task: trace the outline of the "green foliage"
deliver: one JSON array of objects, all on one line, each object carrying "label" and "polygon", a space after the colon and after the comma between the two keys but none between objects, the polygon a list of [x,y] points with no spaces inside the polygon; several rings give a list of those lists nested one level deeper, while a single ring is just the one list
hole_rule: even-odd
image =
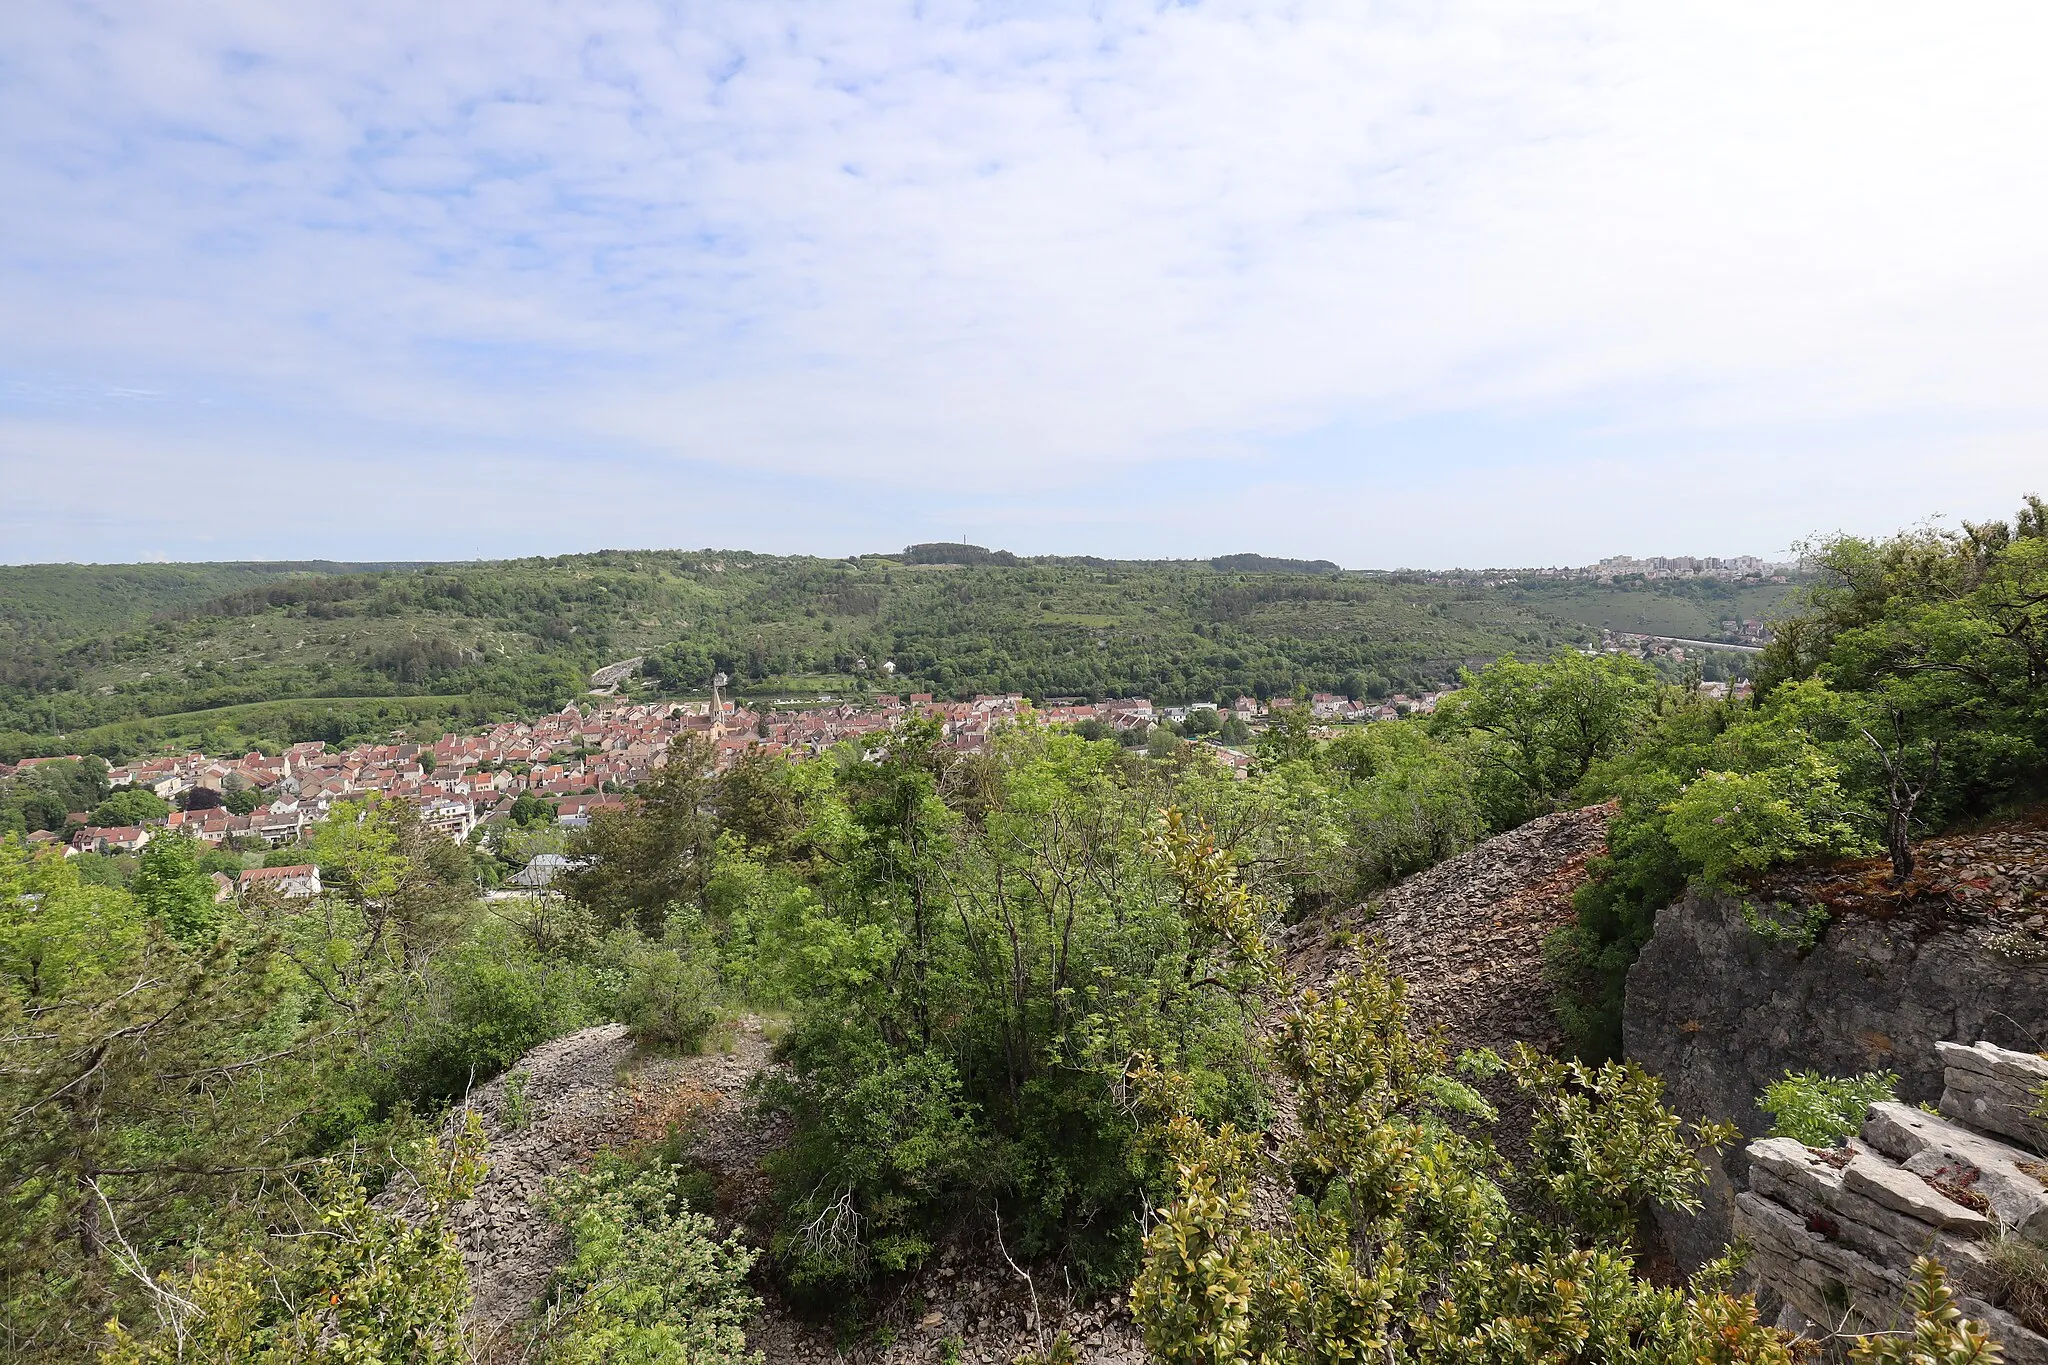
[{"label": "green foliage", "polygon": [[550,803],[533,793],[523,791],[515,799],[507,814],[512,823],[522,829],[553,824],[555,817],[554,809]]},{"label": "green foliage", "polygon": [[717,823],[711,805],[710,746],[692,735],[672,744],[665,765],[639,790],[630,817],[610,810],[597,813],[589,829],[570,845],[576,867],[561,880],[566,894],[586,906],[607,927],[632,926],[651,937],[661,937],[672,915],[701,905],[716,843]]},{"label": "green foliage", "polygon": [[459,1095],[473,1083],[495,1076],[539,1043],[593,1021],[588,974],[575,964],[536,958],[493,929],[485,929],[451,953],[426,990],[404,1003],[410,1007],[409,1029],[387,1065],[394,1096],[417,1108],[429,1108]]},{"label": "green foliage", "polygon": [[1739,903],[1739,911],[1745,926],[1760,939],[1773,946],[1801,955],[1814,947],[1832,917],[1824,904],[1810,904],[1803,907],[1784,903],[1761,904],[1744,898]]},{"label": "green foliage", "polygon": [[417,1146],[401,1165],[402,1176],[415,1184],[418,1208],[404,1217],[372,1207],[361,1178],[332,1163],[321,1173],[318,1221],[305,1236],[222,1253],[183,1280],[168,1279],[153,1299],[160,1330],[137,1337],[117,1319],[110,1325],[100,1359],[108,1365],[171,1365],[192,1359],[231,1365],[352,1365],[356,1362],[406,1361],[411,1365],[466,1365],[472,1357],[464,1319],[470,1300],[466,1271],[445,1219],[454,1204],[469,1197],[482,1173],[482,1132],[473,1117],[469,1129],[450,1149],[431,1139]]},{"label": "green foliage", "polygon": [[761,1306],[745,1282],[756,1255],[736,1232],[721,1241],[711,1218],[688,1208],[686,1173],[662,1163],[640,1169],[616,1155],[605,1154],[588,1173],[557,1179],[549,1189],[549,1210],[570,1232],[570,1258],[555,1277],[545,1317],[536,1330],[537,1359],[549,1365],[648,1365],[685,1359],[695,1365],[758,1365],[761,1355],[746,1348],[744,1328]]},{"label": "green foliage", "polygon": [[159,836],[145,846],[130,890],[143,909],[163,924],[173,935],[188,941],[210,935],[218,921],[215,884],[201,863],[201,849],[195,840],[173,836]]},{"label": "green foliage", "polygon": [[822,1040],[815,1028],[792,1036],[796,1044],[785,1052],[795,1076],[771,1083],[764,1091],[766,1102],[803,1117],[791,1146],[769,1157],[768,1166],[784,1193],[784,1222],[772,1246],[792,1282],[800,1287],[831,1286],[916,1267],[930,1251],[933,1227],[973,1171],[982,1146],[956,1071],[942,1056],[893,1057],[878,1047],[859,1057],[818,1055],[840,1039]]},{"label": "green foliage", "polygon": [[1754,773],[1703,771],[1666,809],[1665,831],[1672,844],[1711,886],[1731,887],[1773,865],[1815,852],[1851,854],[1868,848],[1844,813],[1850,803],[1840,784],[1840,768],[1811,746],[1803,746],[1793,759]]},{"label": "green foliage", "polygon": [[1933,1259],[1921,1256],[1914,1264],[1915,1278],[1908,1288],[1906,1306],[1914,1321],[1909,1332],[1883,1333],[1861,1339],[1849,1354],[1851,1365],[1992,1365],[2003,1355],[1979,1325],[1963,1318],[1947,1285],[1944,1269]]},{"label": "green foliage", "polygon": [[[143,1289],[146,1274],[199,1260],[203,1275],[182,1296],[215,1304],[223,1331],[246,1318],[248,1359],[328,1359],[318,1342],[293,1339],[285,1327],[296,1310],[266,1298],[306,1270],[271,1234],[302,1234],[314,1157],[345,1145],[373,1172],[424,1113],[555,1033],[615,1015],[624,952],[584,936],[570,953],[544,951],[473,904],[468,853],[420,826],[406,803],[345,805],[315,836],[329,891],[307,900],[254,898],[218,907],[195,846],[166,835],[137,858],[132,890],[87,881],[82,859],[30,853],[19,840],[0,841],[0,1298],[0,1326],[16,1359],[75,1359],[111,1315],[135,1331],[171,1300]],[[404,1251],[332,1189],[332,1215],[357,1229],[379,1267]],[[428,1292],[436,1282],[424,1268],[410,1291],[393,1279],[366,1291],[379,1322],[398,1324],[412,1310],[391,1295]],[[176,1348],[159,1336],[123,1348],[143,1353]],[[249,1257],[205,1255],[228,1245],[248,1248]]]},{"label": "green foliage", "polygon": [[505,1076],[503,1090],[504,1110],[507,1124],[516,1131],[530,1127],[533,1119],[533,1109],[528,1093],[528,1078],[525,1072],[514,1071]]},{"label": "green foliage", "polygon": [[716,1006],[716,974],[696,957],[666,946],[638,946],[626,961],[628,976],[619,1001],[619,1014],[632,1028],[635,1039],[649,1045],[686,1053],[698,1051],[718,1018]]},{"label": "green foliage", "polygon": [[1245,1112],[1253,1103],[1241,1014],[1222,966],[1222,927],[1194,921],[1146,851],[1155,794],[1172,787],[1234,811],[1247,840],[1292,841],[1296,821],[1252,818],[1281,779],[1239,784],[1198,759],[1156,765],[1075,736],[1017,732],[972,758],[950,758],[928,726],[901,729],[879,762],[843,761],[830,787],[804,793],[805,829],[785,844],[816,851],[806,889],[780,882],[724,841],[717,856],[743,871],[753,976],[772,960],[795,1017],[762,1102],[788,1113],[795,1139],[774,1165],[783,1213],[773,1250],[786,1273],[810,1285],[865,1280],[919,1263],[938,1229],[959,1213],[986,1218],[1000,1205],[1008,1244],[1020,1256],[1059,1256],[1078,1283],[1119,1284],[1136,1260],[1131,1218],[1157,1173],[1135,1146],[1136,1127],[1116,1101],[1124,1060],[1142,1046],[1177,1055],[1199,1079],[1205,1113]]},{"label": "green foliage", "polygon": [[[1577,896],[1578,920],[1549,946],[1561,1015],[1577,1048],[1592,1056],[1618,1051],[1624,978],[1661,908],[1695,879],[1738,894],[1759,874],[1789,859],[1889,852],[1896,881],[1910,876],[1915,832],[2033,798],[2048,789],[2048,548],[2038,502],[2032,500],[2012,522],[1965,527],[1961,533],[1919,529],[1876,543],[1845,537],[1817,546],[1818,578],[1805,595],[1802,614],[1778,622],[1750,707],[1667,699],[1638,743],[1589,768],[1578,786],[1578,798],[1618,802],[1608,858],[1594,863],[1594,881]],[[1793,948],[1811,946],[1825,916],[1803,910],[1791,921],[1745,902],[1745,917],[1758,934]]]},{"label": "green foliage", "polygon": [[[1245,962],[1260,965],[1269,993],[1293,996],[1274,1041],[1274,1063],[1295,1092],[1301,1131],[1283,1154],[1297,1196],[1291,1218],[1276,1228],[1252,1215],[1262,1156],[1256,1133],[1201,1124],[1184,1110],[1184,1080],[1146,1064],[1140,1075],[1176,1184],[1148,1236],[1131,1306],[1152,1353],[1165,1362],[1483,1361],[1790,1362],[1789,1339],[1760,1323],[1752,1300],[1731,1296],[1710,1276],[1681,1289],[1658,1287],[1638,1272],[1627,1242],[1644,1200],[1696,1208],[1705,1177],[1697,1153],[1730,1135],[1688,1128],[1661,1106],[1656,1082],[1631,1066],[1563,1064],[1522,1049],[1509,1061],[1478,1055],[1473,1070],[1509,1076],[1535,1109],[1529,1164],[1518,1174],[1468,1126],[1491,1116],[1475,1094],[1448,1074],[1440,1044],[1409,1029],[1401,985],[1369,958],[1323,993],[1292,993],[1269,950],[1247,938]],[[1231,902],[1228,864],[1196,842],[1172,851],[1173,867],[1192,895],[1219,905]],[[1521,1213],[1507,1192],[1519,1185],[1548,1216]]]},{"label": "green foliage", "polygon": [[468,723],[555,707],[579,693],[590,670],[631,653],[645,654],[647,686],[699,694],[718,670],[745,687],[850,689],[877,680],[880,660],[896,662],[895,685],[953,695],[1019,690],[1031,695],[1150,695],[1163,701],[1214,699],[1251,691],[1343,690],[1348,679],[1411,692],[1450,681],[1455,660],[1577,643],[1589,628],[1553,616],[1536,596],[1391,576],[1177,563],[986,559],[937,571],[874,560],[838,561],[709,551],[602,554],[470,565],[402,566],[379,572],[251,572],[236,566],[136,566],[118,598],[101,602],[90,587],[107,572],[94,566],[0,569],[0,760],[75,744],[114,755],[185,745],[224,753],[314,739],[339,744],[418,724]]},{"label": "green foliage", "polygon": [[[310,1160],[349,1147],[374,1172],[437,1107],[567,1028],[623,1018],[649,1043],[693,1048],[729,1002],[786,1008],[791,1019],[756,1101],[786,1119],[789,1145],[772,1158],[771,1264],[799,1289],[837,1299],[917,1266],[947,1229],[1002,1226],[1007,1248],[1092,1291],[1138,1282],[1139,1315],[1165,1360],[1784,1360],[1783,1343],[1715,1281],[1658,1288],[1638,1273],[1630,1243],[1643,1204],[1696,1199],[1700,1152],[1726,1135],[1680,1125],[1639,1070],[1517,1054],[1449,1063],[1438,1040],[1408,1029],[1400,984],[1368,960],[1326,996],[1293,992],[1270,945],[1276,925],[1371,892],[1532,815],[1581,799],[1616,802],[1608,852],[1551,952],[1569,1029],[1590,1056],[1617,1044],[1622,980],[1658,909],[1692,879],[1742,889],[1782,860],[1860,851],[2036,791],[2043,738],[2032,660],[2047,640],[2037,522],[1901,548],[1837,544],[1811,611],[1774,649],[1760,705],[1708,703],[1628,660],[1551,652],[1580,638],[1529,611],[1541,595],[1342,574],[984,559],[941,567],[692,555],[616,555],[374,575],[297,576],[93,621],[99,635],[39,681],[0,676],[0,726],[52,736],[102,720],[131,742],[180,734],[202,704],[211,748],[269,726],[303,739],[334,718],[263,697],[346,695],[375,732],[556,703],[598,662],[651,647],[646,687],[693,690],[715,669],[757,686],[796,675],[858,691],[857,661],[895,660],[904,686],[1159,697],[1420,689],[1461,659],[1515,649],[1427,720],[1321,732],[1304,707],[1284,708],[1245,778],[1164,725],[1129,746],[1023,729],[963,755],[927,722],[801,764],[759,755],[714,775],[708,749],[684,744],[621,812],[571,838],[534,805],[466,850],[423,830],[403,802],[349,804],[286,860],[319,862],[325,895],[212,906],[208,855],[163,837],[140,859],[32,858],[19,841],[0,845],[0,1242],[9,1344],[31,1361],[71,1358],[108,1318],[149,1319],[137,1266],[218,1309],[211,1353],[326,1349],[297,1331]],[[601,1170],[561,1199],[576,1251],[538,1351],[569,1361],[742,1355],[747,1257],[685,1208],[697,1179],[661,1163]],[[413,1298],[356,1262],[320,1273],[371,1278],[384,1358],[457,1349],[430,1245],[418,1244]],[[98,761],[36,765],[0,782],[0,830],[43,829],[110,799]],[[564,895],[476,903],[478,877],[544,849],[576,858]],[[1528,1158],[1508,1163],[1489,1141],[1490,1104],[1506,1089],[1534,1123]],[[1272,1077],[1292,1088],[1303,1127],[1270,1170],[1262,1146]],[[1252,1219],[1258,1186],[1297,1197],[1287,1220]],[[331,1188],[325,1202],[366,1247],[381,1237]],[[232,637],[245,678],[206,662]]]},{"label": "green foliage", "polygon": [[1564,651],[1542,664],[1525,664],[1508,654],[1480,672],[1462,671],[1464,690],[1436,723],[1438,729],[1466,728],[1486,738],[1479,762],[1504,780],[1494,794],[1496,822],[1512,824],[1528,815],[1558,808],[1577,788],[1595,763],[1621,752],[1650,721],[1660,689],[1654,672],[1640,661],[1620,654],[1589,657],[1577,651]]},{"label": "green foliage", "polygon": [[0,837],[39,831],[63,831],[72,812],[90,811],[109,796],[106,764],[95,756],[81,760],[45,762],[23,770],[12,778],[0,778]]},{"label": "green foliage", "polygon": [[152,791],[135,788],[127,788],[112,793],[90,811],[89,823],[96,826],[137,826],[164,818],[169,813],[170,805]]},{"label": "green foliage", "polygon": [[1824,1077],[1815,1072],[1789,1072],[1765,1089],[1758,1105],[1773,1117],[1771,1136],[1793,1138],[1811,1147],[1826,1148],[1837,1146],[1860,1128],[1869,1105],[1895,1099],[1899,1077],[1893,1072],[1870,1072],[1851,1077]]}]

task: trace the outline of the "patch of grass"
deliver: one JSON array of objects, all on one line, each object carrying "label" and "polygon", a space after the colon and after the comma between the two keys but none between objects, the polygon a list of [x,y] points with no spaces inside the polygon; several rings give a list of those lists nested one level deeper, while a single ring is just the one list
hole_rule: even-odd
[{"label": "patch of grass", "polygon": [[2038,1333],[2048,1334],[2048,1248],[2008,1232],[1987,1246],[1989,1289],[1994,1302],[2008,1309],[2028,1328]]}]

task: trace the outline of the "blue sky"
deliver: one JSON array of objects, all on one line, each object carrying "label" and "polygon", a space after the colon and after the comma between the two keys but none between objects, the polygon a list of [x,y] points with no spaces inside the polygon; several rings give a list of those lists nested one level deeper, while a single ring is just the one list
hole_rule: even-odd
[{"label": "blue sky", "polygon": [[2006,513],[2025,491],[2048,491],[2048,87],[2032,69],[2048,29],[2038,4],[952,4],[468,0],[122,5],[16,0],[0,46],[0,559],[459,558],[628,546],[721,546],[837,554],[961,536],[1026,552],[1202,556],[1251,548],[1370,566],[1587,562],[1609,553],[1778,553],[1807,534]]}]

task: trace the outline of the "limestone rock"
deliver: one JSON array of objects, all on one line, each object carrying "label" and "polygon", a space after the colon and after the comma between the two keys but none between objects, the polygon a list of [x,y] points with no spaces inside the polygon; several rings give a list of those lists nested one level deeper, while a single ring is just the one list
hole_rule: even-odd
[{"label": "limestone rock", "polygon": [[2038,1152],[2048,1150],[2048,1125],[2034,1114],[2044,1103],[2044,1091],[2048,1091],[2048,1059],[2037,1053],[2016,1051],[1983,1041],[1971,1046],[1942,1041],[1936,1045],[1944,1066],[1944,1087],[1939,1107],[1942,1112],[1977,1129],[2017,1140]]},{"label": "limestone rock", "polygon": [[2038,1178],[2021,1168],[2022,1163],[2033,1164],[2028,1155],[1990,1137],[1980,1135],[1946,1117],[1925,1112],[1905,1103],[1885,1102],[1872,1106],[1863,1128],[1863,1139],[1911,1172],[1930,1181],[1963,1188],[1982,1197],[2004,1228],[2037,1241],[2048,1241],[2048,1192]]},{"label": "limestone rock", "polygon": [[[1839,911],[1810,951],[1803,953],[1766,943],[1749,930],[1734,899],[1695,892],[1659,912],[1654,935],[1629,974],[1624,1029],[1625,1055],[1665,1081],[1667,1103],[1688,1119],[1732,1122],[1753,1139],[1767,1133],[1771,1119],[1756,1106],[1760,1093],[1790,1070],[1839,1076],[1888,1069],[1900,1075],[1899,1096],[1908,1102],[1935,1102],[1959,1072],[1935,1046],[1963,1035],[2017,1050],[2038,1046],[2026,1031],[2048,1016],[2048,963],[2018,960],[1997,950],[2000,924],[1961,919],[1928,926]],[[1689,1271],[1718,1253],[1730,1238],[1729,1201],[1711,1198],[1701,1216],[1658,1214],[1682,1268]],[[1747,1156],[1738,1149],[1710,1171],[1718,1187],[1747,1182]]]},{"label": "limestone rock", "polygon": [[1834,1331],[1866,1332],[1900,1327],[1915,1259],[1928,1255],[1947,1267],[1963,1313],[1983,1324],[2013,1362],[2048,1365],[2048,1337],[2032,1330],[2004,1309],[1980,1297],[1995,1288],[1987,1239],[2007,1235],[2039,1236],[2048,1222],[2048,1192],[2027,1173],[2027,1154],[1949,1118],[1894,1101],[1870,1105],[1859,1140],[1825,1152],[1783,1137],[1760,1140],[1747,1147],[1748,1188],[1736,1197],[1732,1229],[1753,1247],[1749,1268],[1760,1288],[1784,1303],[1791,1314]]}]

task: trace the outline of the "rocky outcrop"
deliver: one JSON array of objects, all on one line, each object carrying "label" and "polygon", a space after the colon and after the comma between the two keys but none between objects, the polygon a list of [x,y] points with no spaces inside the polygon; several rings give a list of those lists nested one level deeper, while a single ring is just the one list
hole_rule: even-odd
[{"label": "rocky outcrop", "polygon": [[1973,1128],[2015,1140],[2037,1151],[2048,1151],[2048,1127],[2039,1116],[2043,1094],[2048,1094],[2048,1059],[2037,1053],[2011,1051],[1983,1041],[1971,1047],[1946,1042],[1936,1045],[1944,1067],[1944,1087],[1939,1111]]},{"label": "rocky outcrop", "polygon": [[[1983,916],[1907,917],[1838,909],[1813,946],[1805,951],[1767,942],[1746,926],[1740,905],[1730,897],[1694,892],[1659,913],[1653,937],[1629,974],[1624,1031],[1625,1054],[1665,1080],[1667,1103],[1687,1118],[1730,1121],[1750,1137],[1768,1132],[1770,1118],[1756,1107],[1761,1090],[1790,1070],[1840,1076],[1887,1069],[1898,1073],[1902,1100],[1933,1103],[1944,1093],[1939,1042],[1960,1036],[2029,1051],[2048,1041],[2048,965],[2012,951],[2014,924]],[[1735,1189],[1747,1175],[1745,1155],[1737,1151],[1715,1177],[1706,1208],[1695,1217],[1663,1213],[1658,1217],[1680,1266],[1690,1269],[1719,1253],[1731,1230]],[[1985,1104],[1998,1098],[1985,1088]]]},{"label": "rocky outcrop", "polygon": [[[542,1043],[506,1073],[472,1091],[446,1121],[451,1136],[476,1115],[484,1126],[486,1171],[472,1199],[456,1206],[449,1219],[470,1277],[473,1299],[471,1321],[487,1341],[502,1337],[530,1312],[568,1251],[566,1235],[540,1205],[549,1178],[581,1168],[600,1149],[660,1138],[670,1122],[689,1117],[702,1135],[700,1145],[730,1150],[730,1131],[741,1124],[741,1090],[766,1060],[768,1047],[756,1020],[742,1019],[728,1051],[687,1058],[652,1057],[637,1050],[622,1023],[593,1027]],[[406,1192],[396,1185],[378,1202],[404,1210]]]},{"label": "rocky outcrop", "polygon": [[1403,881],[1364,906],[1296,926],[1282,943],[1288,968],[1303,985],[1323,986],[1354,959],[1356,938],[1370,942],[1407,984],[1407,999],[1414,1021],[1423,1028],[1442,1028],[1453,1052],[1476,1047],[1503,1049],[1519,1040],[1550,1052],[1562,1041],[1543,970],[1543,944],[1548,935],[1573,919],[1572,895],[1586,881],[1586,860],[1603,853],[1611,809],[1602,805],[1539,818]]},{"label": "rocky outcrop", "polygon": [[1971,1108],[1988,1078],[2002,1086],[2048,1069],[2042,1058],[1980,1043],[1975,1048],[1944,1043],[1939,1053],[1950,1062],[1940,1115],[1894,1101],[1870,1106],[1858,1140],[1824,1151],[1784,1138],[1768,1138],[1747,1147],[1749,1188],[1734,1197],[1733,1232],[1750,1247],[1748,1270],[1789,1307],[1783,1325],[1857,1332],[1896,1328],[1916,1257],[1931,1256],[1950,1270],[1964,1314],[1983,1323],[2017,1365],[2048,1365],[2048,1340],[1988,1298],[1996,1293],[1991,1246],[2006,1236],[2048,1243],[2048,1195],[2034,1157],[1948,1116]]}]

